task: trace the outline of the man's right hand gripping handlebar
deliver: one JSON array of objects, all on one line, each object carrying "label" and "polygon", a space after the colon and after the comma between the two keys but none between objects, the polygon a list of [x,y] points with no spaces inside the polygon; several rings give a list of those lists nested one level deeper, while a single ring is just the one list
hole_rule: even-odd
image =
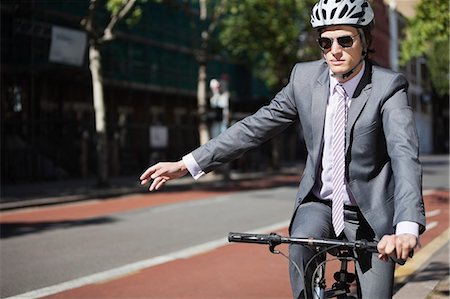
[{"label": "man's right hand gripping handlebar", "polygon": [[377,249],[379,253],[379,258],[383,260],[391,259],[398,264],[403,265],[409,257],[412,257],[414,253],[414,249],[418,246],[417,238],[412,234],[404,233],[406,234],[394,235],[386,235],[378,242]]},{"label": "man's right hand gripping handlebar", "polygon": [[153,180],[150,185],[149,191],[159,190],[167,181],[179,178],[187,174],[188,171],[184,162],[181,160],[176,162],[160,162],[148,168],[140,177],[141,185],[144,185]]}]

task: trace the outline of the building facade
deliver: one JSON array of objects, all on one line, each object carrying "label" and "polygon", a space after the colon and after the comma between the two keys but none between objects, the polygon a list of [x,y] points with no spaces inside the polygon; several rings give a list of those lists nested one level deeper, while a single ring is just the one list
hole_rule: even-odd
[{"label": "building facade", "polygon": [[[94,176],[96,172],[96,140],[91,77],[87,55],[86,36],[80,24],[81,19],[86,15],[89,1],[2,1],[1,6],[1,73],[2,181],[41,180]],[[102,53],[108,134],[109,166],[110,175],[137,175],[148,165],[160,159],[177,159],[198,146],[197,87],[198,65],[195,59],[191,40],[199,37],[191,29],[190,21],[182,10],[151,2],[145,4],[142,19],[133,27],[122,25],[118,28],[117,39],[103,46]],[[230,94],[230,106],[235,121],[253,111],[270,99],[270,94],[263,83],[252,76],[243,63],[228,60],[218,55],[211,55],[208,60],[208,81],[213,78],[227,78]],[[236,168],[249,170],[256,167],[264,167],[265,163],[252,162],[250,157],[234,164]],[[265,145],[254,155],[265,156],[270,155],[270,145]],[[106,12],[100,9],[97,17],[100,22],[105,18]],[[299,154],[291,151],[288,159],[299,159]],[[298,141],[298,135],[293,129],[287,133]],[[216,118],[211,115],[211,123]],[[77,49],[84,42],[84,47]]]},{"label": "building facade", "polygon": [[[86,35],[79,23],[87,12],[88,1],[32,1],[1,1],[1,164],[2,181],[11,182],[23,180],[46,180],[95,176],[97,169],[95,122],[92,95],[92,86],[86,49]],[[143,17],[134,27],[120,26],[115,40],[102,47],[103,70],[107,116],[110,176],[137,175],[150,164],[161,159],[176,160],[199,145],[196,93],[198,65],[195,59],[192,41],[198,33],[191,30],[189,19],[181,10],[149,1],[143,8]],[[226,78],[230,96],[231,122],[241,119],[269,101],[272,95],[262,82],[253,77],[244,64],[212,54],[208,61],[208,81],[214,78]],[[295,125],[273,142],[265,144],[232,164],[231,168],[240,171],[262,170],[271,166],[274,146],[281,164],[303,161],[306,155]],[[431,107],[423,61],[419,60],[410,64],[403,70],[412,84],[410,90],[411,101],[416,109],[422,149],[426,152],[433,152],[430,128],[432,124]],[[377,19],[373,43],[376,51],[371,57],[381,66],[390,67],[390,43],[392,33],[389,28],[389,7],[381,0],[374,3]],[[106,19],[106,11],[99,10],[98,17],[100,21]],[[211,123],[217,119],[211,114]]]}]

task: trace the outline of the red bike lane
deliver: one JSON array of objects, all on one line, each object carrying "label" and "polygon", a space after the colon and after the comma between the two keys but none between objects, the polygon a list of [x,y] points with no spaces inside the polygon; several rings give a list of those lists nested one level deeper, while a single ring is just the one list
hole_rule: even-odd
[{"label": "red bike lane", "polygon": [[[274,255],[270,253],[267,246],[243,244],[230,244],[184,259],[179,259],[148,268],[117,278],[107,281],[99,282],[60,292],[44,298],[174,298],[199,298],[291,298],[288,274],[288,261],[280,255]],[[111,200],[97,201],[11,213],[7,213],[1,216],[1,222],[16,221],[34,221],[38,220],[53,221],[60,219],[81,219],[133,209],[137,209],[154,205],[175,203],[167,200],[167,194],[161,193],[156,193],[149,195],[135,195]],[[421,237],[422,249],[449,227],[448,205],[449,197],[448,191],[437,191],[425,196],[426,211],[431,213],[427,220],[433,226]],[[201,192],[193,191],[180,193],[169,197],[178,199],[174,201],[205,199],[223,192]],[[287,254],[287,247],[282,244],[279,248]],[[328,268],[331,272],[336,269],[337,263]],[[278,233],[286,234],[288,230],[284,229]]]}]

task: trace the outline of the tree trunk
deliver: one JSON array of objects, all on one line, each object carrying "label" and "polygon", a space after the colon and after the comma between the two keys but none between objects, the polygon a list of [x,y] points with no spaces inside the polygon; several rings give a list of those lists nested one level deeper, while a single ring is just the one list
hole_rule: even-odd
[{"label": "tree trunk", "polygon": [[94,42],[91,42],[89,49],[90,69],[92,78],[93,96],[93,102],[94,106],[97,140],[96,144],[97,158],[97,180],[98,186],[103,187],[109,185],[108,174],[108,155],[107,138],[106,115],[104,94],[103,87],[103,81],[101,65],[101,56],[98,45]]},{"label": "tree trunk", "polygon": [[210,139],[208,126],[207,119],[207,111],[208,111],[206,95],[206,80],[207,76],[206,69],[207,69],[206,62],[199,62],[198,77],[197,95],[197,99],[199,122],[198,128],[200,144],[201,145],[205,144]]}]

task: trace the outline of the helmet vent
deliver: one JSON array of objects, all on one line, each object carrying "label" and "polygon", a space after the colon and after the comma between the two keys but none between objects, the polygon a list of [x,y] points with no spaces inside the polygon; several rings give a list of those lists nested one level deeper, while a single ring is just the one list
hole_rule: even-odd
[{"label": "helmet vent", "polygon": [[331,14],[330,18],[333,19],[336,12],[337,8],[334,8],[331,13]]},{"label": "helmet vent", "polygon": [[345,5],[341,11],[339,15],[339,19],[340,18],[344,17],[348,10],[348,5]]},{"label": "helmet vent", "polygon": [[349,17],[352,18],[359,18],[363,16],[364,16],[364,12],[360,12],[356,13]]},{"label": "helmet vent", "polygon": [[352,8],[347,14],[347,15],[351,15],[352,13],[356,8],[356,6],[352,7]]}]

